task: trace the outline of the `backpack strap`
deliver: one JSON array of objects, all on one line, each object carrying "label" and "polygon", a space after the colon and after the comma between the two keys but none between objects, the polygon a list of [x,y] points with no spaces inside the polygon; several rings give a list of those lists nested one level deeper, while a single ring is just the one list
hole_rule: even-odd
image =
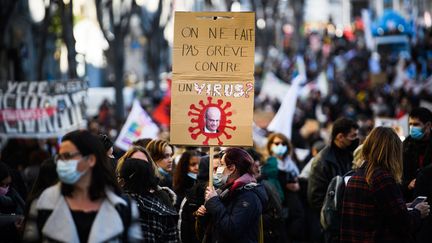
[{"label": "backpack strap", "polygon": [[258,243],[264,243],[264,234],[263,230],[264,232],[263,227],[263,216],[261,213],[259,220],[259,228],[258,239]]}]

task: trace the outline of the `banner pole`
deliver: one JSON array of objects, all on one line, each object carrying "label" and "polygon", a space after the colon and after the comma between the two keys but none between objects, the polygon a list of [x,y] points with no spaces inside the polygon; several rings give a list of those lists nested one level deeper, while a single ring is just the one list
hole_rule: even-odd
[{"label": "banner pole", "polygon": [[214,148],[215,147],[211,146],[209,148],[209,185],[207,186],[212,187],[213,187],[213,162],[214,152]]}]

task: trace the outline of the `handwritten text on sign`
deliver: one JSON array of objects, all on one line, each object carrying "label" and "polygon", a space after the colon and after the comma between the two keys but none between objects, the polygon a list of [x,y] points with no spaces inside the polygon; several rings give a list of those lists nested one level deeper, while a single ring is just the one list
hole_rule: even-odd
[{"label": "handwritten text on sign", "polygon": [[211,82],[207,83],[197,82],[193,82],[191,83],[175,83],[175,89],[179,92],[190,92],[199,95],[211,96],[216,97],[229,97],[240,98],[242,97],[247,98],[254,93],[254,87],[253,82],[228,82],[221,83]]},{"label": "handwritten text on sign", "polygon": [[178,28],[175,29],[174,66],[174,73],[204,74],[227,75],[232,74],[237,75],[250,72],[253,64],[248,62],[253,61],[255,34],[254,26],[244,18],[229,17],[217,19],[207,16],[203,14],[203,16],[192,16],[190,20],[185,18],[179,19],[180,23],[177,23]]}]

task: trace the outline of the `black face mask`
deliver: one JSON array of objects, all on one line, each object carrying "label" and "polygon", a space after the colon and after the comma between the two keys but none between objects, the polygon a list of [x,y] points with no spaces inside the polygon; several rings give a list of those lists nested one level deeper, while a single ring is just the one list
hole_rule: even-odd
[{"label": "black face mask", "polygon": [[359,139],[353,139],[355,140],[351,140],[351,143],[346,149],[351,152],[355,152],[354,151],[359,145]]}]

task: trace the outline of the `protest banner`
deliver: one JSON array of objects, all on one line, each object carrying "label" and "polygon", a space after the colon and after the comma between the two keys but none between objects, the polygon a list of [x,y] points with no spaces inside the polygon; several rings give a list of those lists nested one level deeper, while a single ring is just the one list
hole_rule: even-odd
[{"label": "protest banner", "polygon": [[0,136],[10,138],[48,138],[61,136],[70,131],[86,127],[87,87],[87,83],[80,80],[70,80],[66,81],[9,81],[0,83]]},{"label": "protest banner", "polygon": [[176,12],[175,17],[173,58],[173,81],[171,89],[172,98],[171,105],[170,141],[172,144],[202,146],[206,145],[241,146],[252,146],[252,135],[254,84],[254,74],[255,18],[254,13],[210,12]]},{"label": "protest banner", "polygon": [[305,76],[301,75],[297,75],[293,80],[289,90],[286,94],[279,109],[267,128],[268,131],[277,132],[284,134],[287,138],[291,139],[292,131],[292,126],[298,95],[301,86],[306,80]]},{"label": "protest banner", "polygon": [[115,146],[125,151],[127,151],[132,144],[133,141],[143,138],[149,138],[153,139],[158,137],[159,130],[158,126],[153,122],[151,118],[147,113],[141,106],[139,102],[136,99],[133,103],[132,108],[125,123],[122,128],[120,133],[115,142]]}]

